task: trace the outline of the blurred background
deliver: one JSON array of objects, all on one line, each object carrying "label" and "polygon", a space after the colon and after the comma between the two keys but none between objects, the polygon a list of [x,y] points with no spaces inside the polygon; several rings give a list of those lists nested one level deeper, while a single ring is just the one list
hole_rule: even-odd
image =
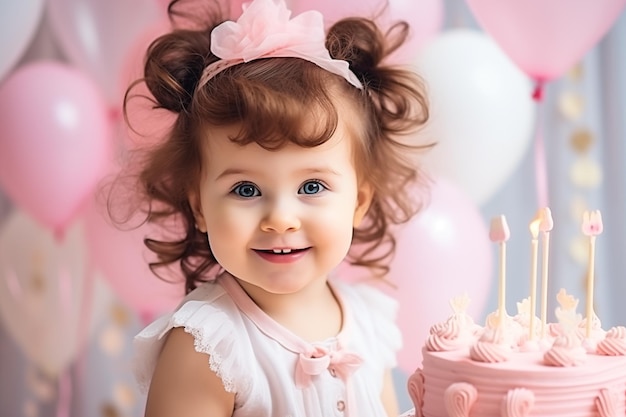
[{"label": "blurred background", "polygon": [[[432,105],[432,117],[426,129],[408,140],[414,142],[437,141],[438,147],[414,160],[433,181],[429,193],[419,188],[428,204],[414,220],[397,230],[398,250],[388,277],[398,288],[388,290],[399,302],[399,322],[405,341],[395,373],[402,411],[411,407],[405,388],[407,378],[421,362],[420,349],[430,326],[451,314],[448,299],[466,293],[472,299],[467,311],[480,323],[498,307],[498,289],[505,282],[505,305],[510,316],[518,313],[518,302],[529,296],[533,258],[529,226],[542,206],[551,208],[553,228],[538,235],[538,299],[542,280],[547,279],[548,319],[554,320],[555,295],[561,287],[579,299],[579,313],[591,301],[604,329],[626,322],[626,257],[623,253],[626,241],[626,0],[508,0],[389,0],[380,18],[383,25],[401,18],[412,24],[412,35],[406,45],[390,57],[390,62],[409,66],[423,76]],[[167,284],[153,277],[145,264],[147,254],[141,242],[149,227],[123,232],[110,227],[95,196],[102,183],[113,174],[126,151],[163,135],[174,115],[149,111],[147,102],[133,103],[129,108],[139,134],[128,131],[123,122],[121,103],[126,86],[140,75],[143,52],[152,38],[169,29],[165,0],[0,0],[0,370],[0,417],[137,417],[143,415],[144,398],[138,391],[131,372],[133,336],[150,321],[174,307],[182,296],[183,286]],[[351,14],[370,16],[381,8],[381,0],[287,0],[294,13],[313,8],[323,12],[328,23]],[[603,222],[603,232],[595,238],[582,233],[583,212],[599,209]],[[503,243],[489,240],[491,219],[504,214],[511,236]],[[359,278],[363,272],[341,267],[339,275],[347,279]],[[236,19],[243,2],[222,0]],[[586,286],[592,276],[592,292]]]}]

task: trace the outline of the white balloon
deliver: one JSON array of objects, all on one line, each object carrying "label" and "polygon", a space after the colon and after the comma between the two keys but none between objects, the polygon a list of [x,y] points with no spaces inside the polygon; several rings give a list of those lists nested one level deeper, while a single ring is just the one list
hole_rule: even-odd
[{"label": "white balloon", "polygon": [[0,80],[14,67],[27,48],[33,38],[42,16],[44,3],[43,0],[27,0],[13,1],[7,0],[5,1],[0,1]]},{"label": "white balloon", "polygon": [[437,142],[437,146],[420,156],[419,161],[427,173],[453,181],[479,205],[483,203],[499,189],[519,165],[531,141],[533,134],[536,108],[532,98],[532,84],[529,78],[510,60],[493,40],[482,32],[468,29],[454,29],[442,33],[420,50],[415,62],[417,71],[425,80],[431,105],[431,118],[424,130],[420,133],[419,141]]},{"label": "white balloon", "polygon": [[60,374],[74,359],[97,325],[105,318],[114,298],[99,276],[86,276],[86,247],[81,223],[77,223],[69,229],[62,242],[56,241],[51,232],[40,226],[32,219],[19,210],[14,210],[0,230],[0,318],[6,329],[26,356],[43,371],[52,376]]},{"label": "white balloon", "polygon": [[129,50],[141,34],[160,19],[162,15],[157,3],[153,0],[48,0],[46,16],[61,48],[71,63],[91,76],[101,89],[110,104],[119,106],[123,97],[121,85],[126,84],[121,74]]}]

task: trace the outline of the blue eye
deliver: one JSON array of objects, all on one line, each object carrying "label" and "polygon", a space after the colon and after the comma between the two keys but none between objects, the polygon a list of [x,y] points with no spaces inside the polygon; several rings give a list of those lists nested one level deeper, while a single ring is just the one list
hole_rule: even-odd
[{"label": "blue eye", "polygon": [[312,195],[317,194],[327,189],[320,181],[316,180],[310,180],[312,181],[308,181],[302,185],[298,191],[298,193],[303,194]]},{"label": "blue eye", "polygon": [[242,198],[248,198],[257,197],[261,195],[260,191],[254,184],[250,183],[241,183],[236,185],[231,192]]}]

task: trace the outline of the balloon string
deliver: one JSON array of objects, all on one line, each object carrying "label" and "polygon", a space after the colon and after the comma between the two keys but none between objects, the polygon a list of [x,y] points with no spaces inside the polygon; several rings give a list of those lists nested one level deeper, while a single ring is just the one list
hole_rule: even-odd
[{"label": "balloon string", "polygon": [[544,90],[542,81],[538,81],[532,96],[536,103],[536,124],[534,150],[535,177],[537,197],[537,202],[539,207],[549,207],[548,194],[547,163],[545,153],[545,146],[542,125],[542,108],[541,104],[543,99]]},{"label": "balloon string", "polygon": [[535,101],[540,102],[543,100],[544,92],[544,85],[543,81],[537,79],[536,83],[535,88],[533,92],[532,97]]}]

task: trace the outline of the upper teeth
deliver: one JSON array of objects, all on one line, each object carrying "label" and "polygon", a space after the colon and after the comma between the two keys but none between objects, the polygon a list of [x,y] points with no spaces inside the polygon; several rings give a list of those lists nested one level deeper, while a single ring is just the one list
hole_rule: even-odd
[{"label": "upper teeth", "polygon": [[273,252],[277,254],[282,254],[291,253],[291,249],[273,249]]}]

